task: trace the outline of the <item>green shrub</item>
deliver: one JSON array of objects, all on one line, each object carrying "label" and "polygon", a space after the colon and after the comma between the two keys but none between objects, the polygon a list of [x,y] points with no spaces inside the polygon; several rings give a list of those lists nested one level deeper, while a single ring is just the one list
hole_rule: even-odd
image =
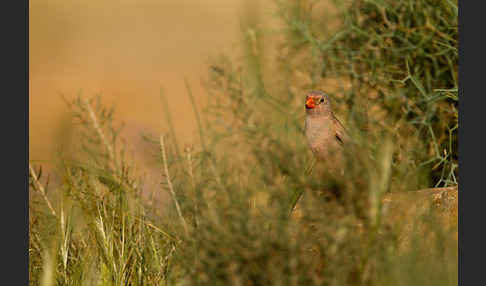
[{"label": "green shrub", "polygon": [[399,157],[407,157],[414,168],[423,167],[430,172],[427,180],[435,186],[457,185],[457,173],[458,83],[457,79],[458,61],[458,30],[457,1],[420,0],[416,1],[378,1],[355,0],[346,2],[334,1],[339,8],[337,16],[343,23],[331,37],[322,26],[327,24],[316,19],[325,19],[327,15],[316,15],[310,10],[302,12],[302,5],[290,5],[285,1],[280,3],[280,11],[288,32],[288,45],[291,56],[301,50],[310,51],[306,71],[314,81],[313,86],[324,86],[328,83],[324,79],[336,79],[341,82],[340,87],[332,89],[331,95],[341,95],[339,101],[347,114],[348,120],[366,130],[376,128],[393,130],[400,150],[404,148],[411,135],[417,136],[418,141],[403,152],[414,152]]}]

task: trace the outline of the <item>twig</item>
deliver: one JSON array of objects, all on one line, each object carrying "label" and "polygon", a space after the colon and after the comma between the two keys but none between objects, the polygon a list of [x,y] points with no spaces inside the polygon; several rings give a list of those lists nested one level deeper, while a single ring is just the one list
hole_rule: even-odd
[{"label": "twig", "polygon": [[38,190],[41,194],[46,202],[48,207],[50,210],[52,214],[52,215],[57,216],[55,211],[52,206],[49,200],[48,199],[43,186],[42,185],[38,180],[38,178],[32,166],[29,163],[29,172],[31,177],[32,177],[34,184],[34,189]]},{"label": "twig", "polygon": [[167,99],[164,94],[163,89],[161,89],[160,94],[160,98],[163,105],[164,111],[165,116],[166,114],[166,119],[169,126],[170,133],[172,138],[177,155],[177,159],[178,158],[182,157],[180,155],[179,146],[175,132],[171,114],[169,108],[168,102]]},{"label": "twig", "polygon": [[178,202],[173,187],[170,177],[168,169],[167,160],[165,150],[165,146],[163,137],[161,134],[160,139],[160,141],[162,157],[164,166],[164,170],[168,186],[176,208],[179,217],[184,227],[186,234],[187,236],[188,234],[188,228],[185,220],[183,216]]},{"label": "twig", "polygon": [[200,116],[196,106],[196,103],[191,89],[188,81],[187,78],[184,78],[184,82],[187,90],[187,93],[191,103],[196,119],[196,120],[198,127],[201,143],[204,150],[205,152],[206,150],[206,145],[204,139],[203,130]]},{"label": "twig", "polygon": [[186,152],[189,175],[191,180],[191,186],[193,190],[193,194],[195,199],[194,208],[194,219],[195,227],[197,228],[199,224],[198,217],[198,209],[199,197],[197,191],[193,172],[193,168],[192,163],[193,163],[192,158],[192,148],[190,147],[186,147],[184,151]]},{"label": "twig", "polygon": [[184,76],[184,80],[187,91],[187,93],[191,103],[198,127],[201,143],[205,155],[209,156],[210,167],[212,172],[213,172],[217,182],[221,187],[222,185],[221,179],[215,167],[212,155],[207,149],[207,147],[205,143],[201,117],[200,117],[192,91],[188,81]]},{"label": "twig", "polygon": [[109,144],[104,135],[100,127],[95,114],[88,102],[84,101],[85,106],[87,109],[94,128],[105,146],[108,152],[109,158],[114,161],[114,154],[112,146]]}]

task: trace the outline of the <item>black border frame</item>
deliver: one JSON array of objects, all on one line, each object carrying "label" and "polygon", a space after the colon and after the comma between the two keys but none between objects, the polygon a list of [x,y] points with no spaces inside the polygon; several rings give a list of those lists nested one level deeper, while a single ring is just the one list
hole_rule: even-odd
[{"label": "black border frame", "polygon": [[2,89],[3,105],[4,112],[1,113],[2,131],[2,149],[4,156],[3,167],[2,178],[7,182],[3,184],[3,206],[1,210],[1,215],[5,224],[2,228],[3,263],[2,272],[7,275],[2,277],[2,284],[9,285],[29,285],[29,245],[28,170],[29,138],[28,134],[29,106],[29,45],[29,1],[9,1],[2,3],[1,15],[2,39],[1,43],[3,59],[2,63],[4,88]]},{"label": "black border frame", "polygon": [[[483,196],[485,191],[481,188],[480,178],[484,178],[484,161],[480,156],[484,151],[485,142],[482,135],[485,129],[484,122],[481,117],[484,113],[483,96],[481,90],[485,88],[481,86],[484,81],[484,61],[481,61],[479,55],[485,51],[486,47],[483,43],[482,25],[481,21],[484,16],[484,10],[480,2],[458,0],[459,12],[459,125],[458,133],[459,161],[458,223],[458,279],[459,285],[481,285],[484,280],[484,262],[485,236],[481,234],[484,227],[485,208]],[[472,135],[467,139],[466,134]],[[473,3],[478,3],[474,8]],[[467,89],[468,95],[464,94]]]}]

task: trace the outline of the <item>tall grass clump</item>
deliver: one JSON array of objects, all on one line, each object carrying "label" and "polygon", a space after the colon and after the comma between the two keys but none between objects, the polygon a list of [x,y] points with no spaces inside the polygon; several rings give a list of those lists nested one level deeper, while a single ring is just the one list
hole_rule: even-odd
[{"label": "tall grass clump", "polygon": [[[153,205],[141,198],[141,181],[126,156],[110,111],[95,98],[88,102],[80,97],[70,103],[79,133],[77,151],[62,157],[60,168],[63,180],[55,194],[51,193],[34,167],[31,172],[30,271],[32,284],[144,285],[457,285],[457,224],[444,223],[441,209],[409,199],[407,207],[414,213],[398,217],[381,202],[386,193],[409,193],[420,188],[456,185],[457,161],[457,78],[457,15],[452,2],[418,1],[355,1],[337,7],[338,22],[332,29],[325,25],[329,11],[313,1],[277,1],[277,14],[282,21],[283,30],[277,30],[276,58],[268,57],[269,33],[250,10],[243,21],[241,43],[244,53],[238,61],[222,55],[212,60],[205,83],[209,102],[203,109],[196,105],[188,80],[186,85],[199,130],[199,143],[183,147],[178,145],[167,109],[169,134],[155,134],[152,140],[160,172],[160,191],[169,194],[170,203]],[[325,161],[315,163],[303,135],[303,98],[308,89],[321,89],[330,94],[336,114],[345,124],[354,140],[345,153],[344,175],[329,172]]]},{"label": "tall grass clump", "polygon": [[171,259],[178,243],[178,239],[163,231],[150,206],[141,200],[141,181],[135,174],[133,161],[129,160],[118,136],[121,129],[113,123],[113,110],[103,106],[98,95],[89,100],[79,97],[68,103],[73,116],[73,125],[76,130],[74,144],[68,154],[60,154],[58,170],[62,179],[50,193],[36,167],[30,166],[30,184],[32,188],[30,195],[29,253],[30,281],[31,285],[155,285],[167,282]]}]

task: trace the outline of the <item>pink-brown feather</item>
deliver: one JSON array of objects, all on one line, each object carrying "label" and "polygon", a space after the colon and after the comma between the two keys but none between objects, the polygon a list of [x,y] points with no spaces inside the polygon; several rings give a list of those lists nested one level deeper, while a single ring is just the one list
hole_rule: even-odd
[{"label": "pink-brown feather", "polygon": [[320,160],[331,162],[334,162],[341,159],[341,156],[343,145],[349,139],[342,125],[333,114],[329,98],[325,93],[318,91],[312,91],[307,94],[306,99],[306,104],[305,133],[309,146],[316,157]]}]

